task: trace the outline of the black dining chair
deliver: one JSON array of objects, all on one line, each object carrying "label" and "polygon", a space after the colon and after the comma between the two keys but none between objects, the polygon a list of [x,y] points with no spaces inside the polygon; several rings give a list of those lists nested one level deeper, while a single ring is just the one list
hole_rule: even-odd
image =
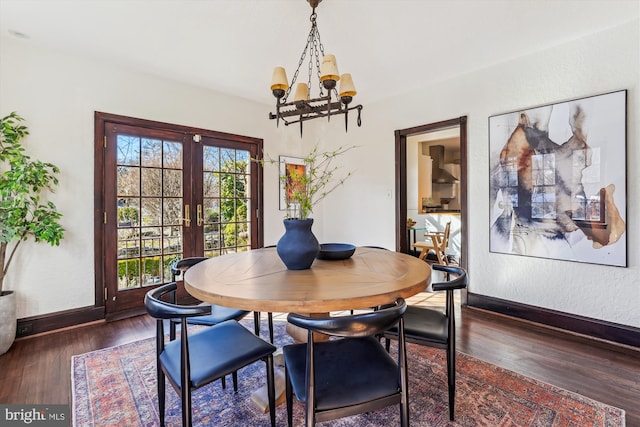
[{"label": "black dining chair", "polygon": [[[211,314],[209,315],[196,317],[188,319],[187,324],[193,324],[211,326],[230,319],[240,320],[248,315],[249,311],[232,308],[212,304],[208,304],[211,306]],[[191,267],[209,258],[206,257],[189,257],[177,261],[171,266],[172,274],[172,281],[176,282],[177,277],[182,275]],[[254,330],[256,335],[260,336],[260,312],[254,312]],[[273,322],[272,313],[268,313],[269,338],[272,345],[274,341],[273,330]],[[170,339],[175,339],[177,322],[173,321],[170,327]]]},{"label": "black dining chair", "polygon": [[[456,352],[455,329],[454,290],[466,288],[468,281],[466,271],[459,267],[433,264],[431,269],[444,272],[448,281],[432,284],[432,290],[437,291],[446,291],[446,300],[444,310],[409,305],[405,313],[404,332],[407,342],[443,349],[446,350],[448,386],[449,416],[450,420],[454,421],[455,387],[455,356]],[[390,338],[397,339],[398,335],[398,329],[394,327],[384,332],[387,351],[390,345]],[[450,275],[458,276],[451,281]]]},{"label": "black dining chair", "polygon": [[[294,325],[308,330],[308,343],[287,345],[283,349],[285,363],[286,393],[288,425],[292,426],[293,393],[300,402],[305,402],[305,418],[307,427],[313,426],[318,422],[336,419],[376,410],[399,403],[401,426],[409,426],[408,387],[405,344],[403,337],[403,315],[406,309],[404,300],[399,298],[394,305],[378,311],[338,317],[310,317],[289,313],[287,320]],[[387,352],[376,336],[395,325],[400,334],[397,361]],[[314,343],[313,332],[321,333],[343,338]]]},{"label": "black dining chair", "polygon": [[[248,315],[249,311],[201,302],[200,305],[209,306],[211,310],[210,314],[187,318],[187,324],[209,326],[215,325],[231,319],[239,321]],[[179,260],[172,264],[171,268],[172,274],[172,280],[175,284],[177,278],[185,273],[188,269],[197,264],[208,259],[207,257],[187,257]],[[174,340],[176,336],[176,326],[180,323],[180,319],[171,319],[169,335],[170,340]],[[260,312],[254,312],[254,330],[256,335],[260,336]],[[237,370],[232,373],[232,379],[234,391],[238,392],[238,385]],[[271,316],[269,318],[269,335],[270,341],[273,345],[273,322]],[[176,291],[170,294],[170,302],[176,303]],[[226,389],[226,378],[221,378],[222,387]]]},{"label": "black dining chair", "polygon": [[[175,292],[177,286],[175,282],[158,287],[145,295],[144,303],[147,312],[157,320],[156,342],[157,346],[157,384],[160,425],[165,426],[165,380],[167,379],[180,396],[182,404],[182,426],[192,426],[191,401],[191,391],[197,389],[255,362],[259,360],[265,361],[271,426],[275,427],[275,395],[273,357],[276,347],[250,332],[235,320],[228,320],[189,335],[187,324],[187,319],[211,314],[211,305],[186,306],[174,304],[163,300],[166,295]],[[181,337],[165,344],[163,319],[180,319],[181,327]]]},{"label": "black dining chair", "polygon": [[[226,307],[202,302],[201,305],[209,305],[211,308],[211,314],[199,316],[186,319],[188,324],[193,324],[210,326],[232,319],[239,321],[248,315],[249,311]],[[171,265],[172,277],[172,282],[176,282],[177,278],[182,275],[190,268],[198,263],[208,259],[207,257],[189,257],[178,260]],[[170,325],[170,341],[176,338],[176,325],[180,323],[180,319],[174,319]],[[176,303],[176,293],[172,293],[170,302]]]}]

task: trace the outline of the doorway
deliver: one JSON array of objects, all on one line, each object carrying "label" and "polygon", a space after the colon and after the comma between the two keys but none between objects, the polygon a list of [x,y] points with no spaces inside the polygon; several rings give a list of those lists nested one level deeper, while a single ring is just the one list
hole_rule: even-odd
[{"label": "doorway", "polygon": [[[395,131],[395,154],[396,168],[395,172],[396,190],[396,252],[410,252],[410,241],[412,237],[407,225],[408,213],[411,210],[419,209],[420,213],[427,213],[430,209],[429,202],[430,196],[424,203],[421,197],[419,207],[414,206],[418,197],[408,193],[408,189],[418,186],[412,182],[410,186],[407,179],[417,179],[417,174],[409,170],[408,155],[411,155],[411,150],[408,151],[408,141],[421,141],[429,139],[428,135],[445,132],[456,129],[459,141],[459,165],[459,174],[455,196],[445,197],[437,193],[438,197],[433,206],[441,208],[446,206],[446,210],[459,210],[460,230],[459,265],[467,270],[468,263],[468,246],[467,177],[467,116],[457,118]],[[458,199],[454,203],[451,197]],[[425,149],[430,144],[424,144]],[[408,206],[411,199],[411,207]],[[448,187],[443,187],[448,191]]]}]

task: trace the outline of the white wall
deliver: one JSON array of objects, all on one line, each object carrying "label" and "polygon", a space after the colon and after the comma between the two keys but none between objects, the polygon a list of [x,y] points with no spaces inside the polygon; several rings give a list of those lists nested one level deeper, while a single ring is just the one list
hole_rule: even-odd
[{"label": "white wall", "polygon": [[[640,129],[638,125],[640,110],[640,39],[639,20],[629,24],[465,75],[457,76],[420,91],[379,104],[365,106],[363,119],[366,136],[362,141],[369,153],[376,150],[376,154],[358,163],[358,174],[340,200],[341,209],[326,209],[322,220],[333,225],[326,228],[324,238],[328,240],[339,239],[365,244],[372,243],[375,235],[378,244],[393,248],[394,230],[393,200],[386,196],[386,191],[393,186],[393,158],[394,130],[407,128],[466,115],[468,119],[469,290],[475,293],[627,325],[640,327],[640,249],[637,243],[640,239],[640,201],[640,173],[636,167],[640,162]],[[489,253],[488,116],[520,109],[614,91],[627,88],[627,212],[628,268],[613,267]],[[357,188],[370,183],[366,192],[357,192]]]},{"label": "white wall", "polygon": [[[5,289],[15,290],[18,298],[17,317],[21,318],[86,306],[94,304],[93,230],[94,168],[94,111],[98,111],[263,138],[266,151],[299,154],[293,150],[300,147],[299,136],[290,138],[280,130],[276,132],[275,123],[266,119],[270,106],[257,104],[238,98],[113,67],[108,64],[75,57],[33,47],[27,41],[3,38],[0,42],[0,115],[16,111],[25,118],[31,132],[25,143],[29,154],[38,159],[56,164],[61,170],[59,188],[51,198],[63,214],[62,222],[67,232],[59,248],[53,248],[46,244],[24,243],[18,251],[5,282]],[[265,169],[265,211],[277,209],[277,167]],[[282,228],[280,217],[272,214],[265,219],[265,241],[276,243]]]},{"label": "white wall", "polygon": [[[280,155],[303,156],[316,142],[328,149],[351,144],[361,146],[339,159],[346,171],[353,171],[353,176],[316,208],[314,231],[321,242],[335,241],[395,248],[394,130],[468,115],[470,288],[472,292],[624,324],[640,327],[640,294],[639,247],[630,243],[628,253],[629,269],[493,254],[488,252],[488,117],[497,113],[628,88],[628,153],[627,228],[629,243],[640,240],[638,195],[640,178],[634,165],[640,164],[638,116],[639,108],[639,23],[634,23],[444,82],[383,103],[364,106],[362,128],[355,127],[355,114],[350,115],[350,131],[345,134],[342,120],[305,124],[304,139],[300,139],[297,127],[276,126],[265,117],[272,107],[113,67],[106,64],[31,47],[26,41],[0,38],[0,115],[16,110],[27,119],[31,134],[25,144],[34,157],[57,164],[62,170],[61,185],[52,199],[59,207],[67,233],[59,249],[29,242],[21,250],[7,282],[7,288],[18,291],[18,318],[92,305],[94,300],[93,237],[93,114],[94,110],[263,138],[266,152],[273,157]],[[278,203],[277,166],[265,166],[265,244],[275,244],[283,231]]]}]

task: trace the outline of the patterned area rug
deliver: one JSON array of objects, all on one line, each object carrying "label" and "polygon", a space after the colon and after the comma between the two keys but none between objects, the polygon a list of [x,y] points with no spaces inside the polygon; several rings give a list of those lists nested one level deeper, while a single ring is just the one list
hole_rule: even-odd
[{"label": "patterned area rug", "polygon": [[[624,411],[484,362],[458,352],[457,368],[456,421],[448,421],[448,412],[445,356],[444,351],[408,344],[408,364],[410,371],[410,422],[412,426],[485,426],[489,427],[526,426],[601,426],[605,427],[624,426]],[[150,338],[72,357],[72,406],[74,426],[158,426],[155,357],[155,340]],[[239,371],[239,392],[234,394],[229,376],[226,390],[217,381],[193,392],[193,419],[196,426],[226,426],[230,427],[269,426],[269,414],[262,414],[251,400],[252,392],[265,384],[265,363],[259,362]],[[399,411],[396,405],[380,411],[318,424],[322,426],[399,426]],[[167,426],[181,425],[180,402],[178,397],[168,383],[167,388]],[[283,322],[274,322],[276,341],[278,347],[291,342]],[[304,425],[303,405],[297,402],[294,406],[294,426]],[[277,425],[286,426],[286,405],[277,407]],[[266,323],[261,330],[266,331]]]}]

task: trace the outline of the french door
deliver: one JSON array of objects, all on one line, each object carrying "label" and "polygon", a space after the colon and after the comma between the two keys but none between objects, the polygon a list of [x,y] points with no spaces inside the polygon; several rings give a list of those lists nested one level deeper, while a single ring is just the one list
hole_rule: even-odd
[{"label": "french door", "polygon": [[103,298],[107,317],[116,317],[123,313],[140,310],[145,293],[151,289],[172,280],[171,265],[178,259],[191,256],[215,257],[228,253],[246,251],[262,245],[261,222],[258,215],[261,202],[261,169],[259,163],[250,161],[261,154],[262,140],[116,116],[105,115],[99,123],[103,132],[103,151],[101,196],[102,202],[101,247],[96,256],[102,282]]}]

